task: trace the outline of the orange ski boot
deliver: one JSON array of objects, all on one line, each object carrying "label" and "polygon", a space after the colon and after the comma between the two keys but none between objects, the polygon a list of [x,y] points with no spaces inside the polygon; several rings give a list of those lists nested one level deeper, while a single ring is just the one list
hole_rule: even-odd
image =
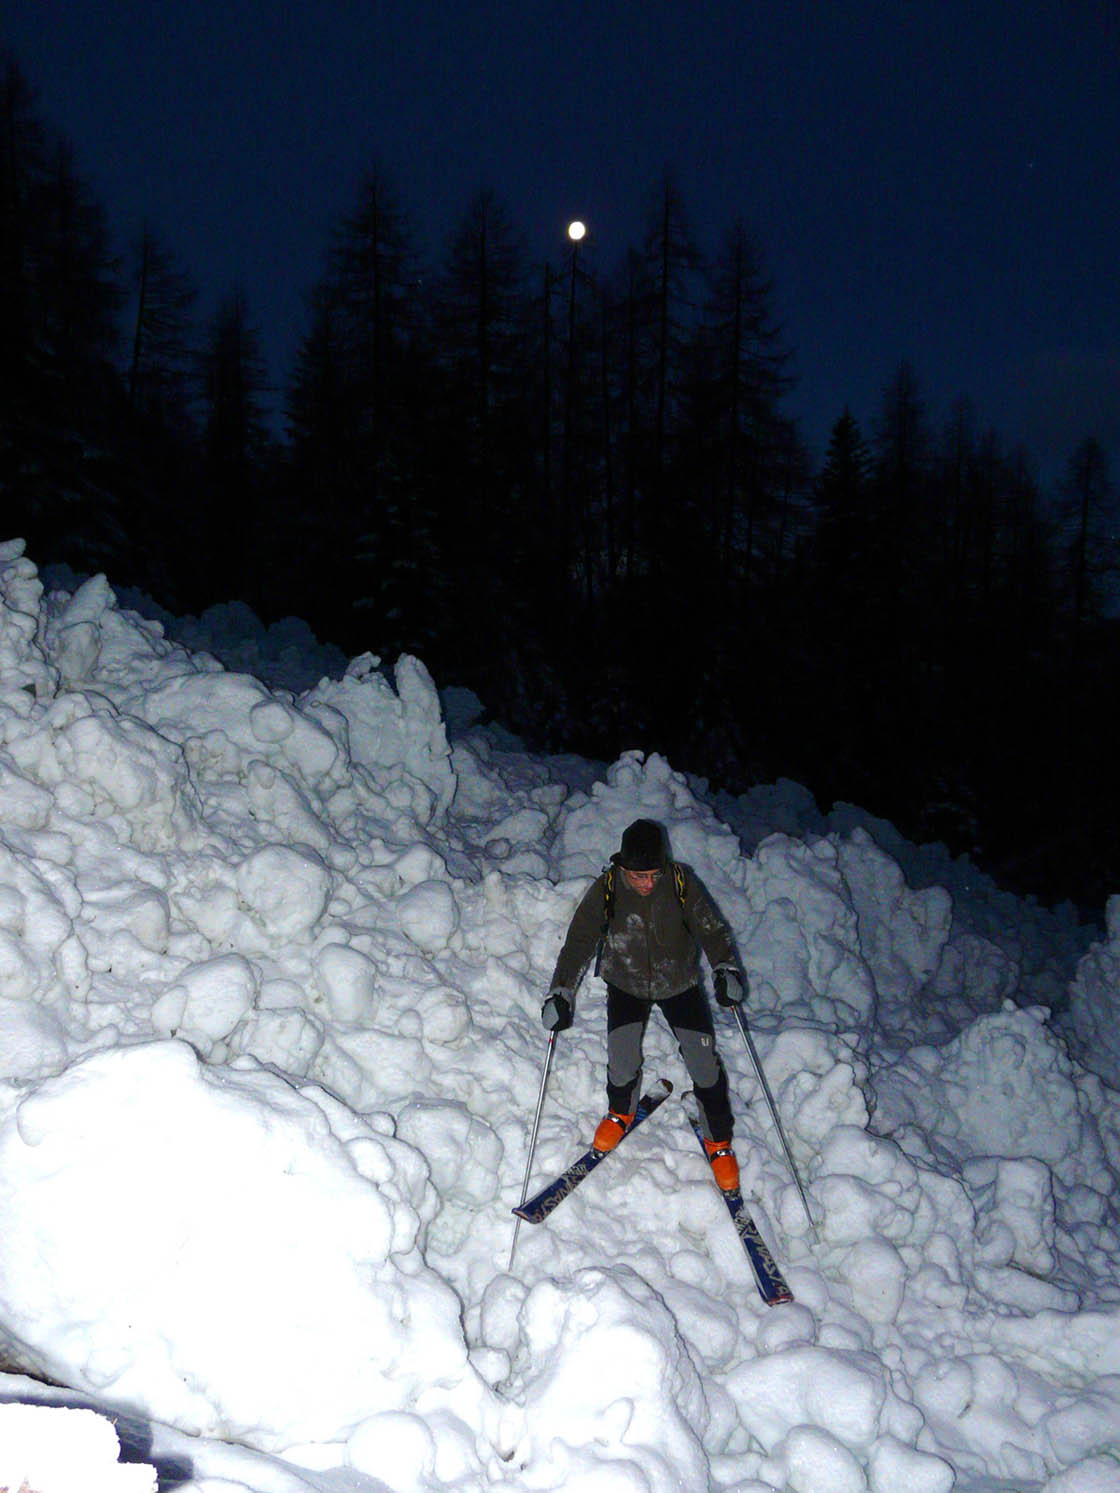
[{"label": "orange ski boot", "polygon": [[704,1145],[717,1185],[725,1192],[737,1190],[739,1186],[739,1168],[730,1141],[719,1142],[705,1139]]},{"label": "orange ski boot", "polygon": [[595,1151],[606,1152],[614,1149],[634,1120],[635,1113],[625,1114],[609,1111],[607,1115],[601,1120],[596,1130],[592,1144]]}]

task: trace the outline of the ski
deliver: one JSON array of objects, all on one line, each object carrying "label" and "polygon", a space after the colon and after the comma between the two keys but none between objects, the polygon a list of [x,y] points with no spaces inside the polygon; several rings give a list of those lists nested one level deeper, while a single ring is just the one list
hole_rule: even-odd
[{"label": "ski", "polygon": [[[617,1150],[617,1146],[611,1151],[601,1151],[591,1148],[532,1198],[512,1210],[516,1216],[532,1224],[540,1223],[608,1156]],[[672,1085],[667,1079],[660,1079],[638,1102],[634,1119],[620,1139],[619,1144],[661,1105],[672,1091]]]},{"label": "ski", "polygon": [[[793,1294],[746,1207],[740,1190],[725,1191],[716,1184],[730,1215],[752,1268],[762,1300],[770,1306],[794,1301]],[[707,1162],[703,1131],[697,1101],[693,1092],[689,1091],[682,1095],[685,1112]]]}]

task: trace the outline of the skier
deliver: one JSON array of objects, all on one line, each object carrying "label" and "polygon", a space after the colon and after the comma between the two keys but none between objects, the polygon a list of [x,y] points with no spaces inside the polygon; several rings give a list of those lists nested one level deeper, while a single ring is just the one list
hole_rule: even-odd
[{"label": "skier", "polygon": [[637,819],[624,831],[619,851],[581,900],[571,920],[541,1012],[545,1029],[559,1033],[572,1025],[575,990],[592,959],[607,985],[608,1062],[607,1083],[608,1111],[596,1129],[592,1147],[601,1152],[614,1149],[634,1118],[641,1080],[643,1040],[650,1013],[657,1005],[672,1028],[700,1105],[707,1151],[716,1182],[726,1192],[739,1186],[739,1169],[731,1144],[733,1125],[726,1074],[716,1048],[711,1012],[700,982],[700,949],[712,965],[715,996],[723,1007],[739,1005],[746,992],[746,981],[738,966],[731,931],[691,868],[672,862],[663,826],[649,819]]}]

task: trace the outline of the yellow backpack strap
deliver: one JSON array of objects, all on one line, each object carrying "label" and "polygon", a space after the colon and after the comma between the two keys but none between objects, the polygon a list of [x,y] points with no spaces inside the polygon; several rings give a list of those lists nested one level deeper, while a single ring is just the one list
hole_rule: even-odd
[{"label": "yellow backpack strap", "polygon": [[608,930],[613,913],[614,899],[614,864],[609,864],[605,870],[604,879],[603,926],[604,936]]},{"label": "yellow backpack strap", "polygon": [[682,867],[674,861],[672,867],[677,895],[682,907],[685,905],[686,893],[686,885],[684,873]]},{"label": "yellow backpack strap", "polygon": [[603,909],[603,920],[595,958],[593,974],[599,976],[604,947],[608,936],[611,918],[613,914],[614,892],[614,866],[609,864],[603,874],[603,888],[604,892]]}]

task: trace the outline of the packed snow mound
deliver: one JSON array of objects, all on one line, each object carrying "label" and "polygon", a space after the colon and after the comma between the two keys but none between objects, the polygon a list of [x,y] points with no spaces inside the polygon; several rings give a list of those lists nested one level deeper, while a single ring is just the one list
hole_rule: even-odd
[{"label": "packed snow mound", "polygon": [[906,1122],[920,1127],[932,1143],[963,1161],[979,1156],[1034,1157],[1065,1170],[1077,1182],[1100,1176],[1105,1157],[1091,1101],[1084,1088],[1084,1075],[1057,1034],[1046,1023],[1047,1013],[1039,1008],[1019,1009],[1009,1002],[1001,1011],[979,1017],[942,1048],[916,1047],[876,1081],[879,1125],[893,1129]]},{"label": "packed snow mound", "polygon": [[1117,993],[1120,989],[1120,894],[1109,899],[1106,909],[1106,937],[1088,950],[1079,964],[1069,994],[1068,1010],[1063,1013],[1063,1026],[1076,1050],[1088,1065],[1113,1088],[1120,1089],[1120,1030],[1115,1018]]},{"label": "packed snow mound", "polygon": [[424,1264],[417,1245],[436,1204],[421,1155],[393,1137],[391,1120],[360,1120],[312,1086],[300,1089],[254,1064],[216,1069],[202,1064],[188,1045],[172,1042],[116,1048],[80,1060],[21,1100],[9,1095],[0,1127],[0,1208],[20,1225],[0,1245],[0,1312],[8,1359],[30,1372],[83,1389],[193,1431],[279,1452],[302,1442],[345,1442],[372,1410],[437,1409],[463,1388],[478,1401],[482,1392],[467,1361],[455,1293]]},{"label": "packed snow mound", "polygon": [[154,1466],[138,1464],[121,1465],[119,1439],[110,1421],[89,1410],[36,1405],[0,1404],[0,1488],[38,1493],[157,1493],[157,1474]]},{"label": "packed snow mound", "polygon": [[[299,693],[327,677],[341,677],[349,661],[336,646],[320,643],[306,622],[290,616],[266,625],[245,602],[238,600],[211,605],[198,616],[174,616],[147,594],[130,587],[112,587],[116,603],[136,618],[155,624],[157,635],[165,636],[199,660],[204,654],[229,671],[253,675],[275,689]],[[66,563],[43,566],[40,575],[47,590],[76,594],[91,577],[77,574]],[[108,585],[103,577],[93,577],[99,584]]]},{"label": "packed snow mound", "polygon": [[[893,825],[853,805],[840,803],[824,814],[806,788],[783,779],[736,797],[720,792],[706,795],[724,822],[735,831],[749,856],[774,832],[811,843],[828,836],[842,843],[862,837],[873,842],[903,875],[906,886],[918,891],[934,887],[948,893],[952,903],[952,933],[930,990],[944,1001],[953,1002],[965,981],[970,992],[979,986],[990,996],[1011,996],[1059,1011],[1067,1000],[1070,963],[1090,942],[1088,930],[1080,925],[1074,908],[1068,905],[1051,910],[1003,890],[966,856],[953,858],[943,844],[915,845],[905,840]],[[947,1032],[959,1017],[962,1007],[948,1013]]]},{"label": "packed snow mound", "polygon": [[[54,1377],[88,1401],[142,1417],[171,1465],[257,1493],[640,1488],[968,1493],[1000,1478],[1022,1493],[1092,1487],[1120,1443],[1120,1246],[1114,1200],[1120,1164],[1120,1097],[1104,1080],[1115,991],[1115,909],[1106,943],[1069,918],[1008,897],[974,871],[852,809],[821,815],[806,792],[786,782],[731,801],[638,750],[609,765],[528,756],[504,733],[473,722],[450,744],[434,684],[416,659],[387,672],[368,656],[297,695],[188,651],[158,623],[123,609],[104,577],[49,595],[17,542],[0,547],[0,1208],[0,1339],[4,1365]],[[813,1216],[807,1217],[737,1027],[717,1011],[717,1040],[731,1083],[744,1192],[797,1297],[773,1312],[760,1303],[742,1249],[675,1097],[541,1227],[521,1229],[511,1269],[512,1205],[583,1151],[604,1101],[604,987],[591,975],[582,982],[574,1027],[557,1043],[531,1167],[526,1152],[546,1047],[539,1007],[575,902],[639,815],[663,822],[675,857],[706,884],[730,923],[749,981],[748,1019]],[[687,1083],[675,1044],[656,1016],[647,1034],[646,1074]],[[45,1384],[0,1375],[0,1401],[48,1395]]]},{"label": "packed snow mound", "polygon": [[624,1268],[580,1270],[568,1282],[545,1281],[534,1286],[520,1306],[517,1326],[524,1359],[515,1363],[515,1383],[525,1408],[524,1435],[510,1456],[525,1489],[589,1489],[602,1485],[608,1469],[612,1485],[641,1487],[657,1493],[705,1485],[708,1465],[702,1446],[712,1418],[698,1372],[666,1303],[636,1273]]}]

